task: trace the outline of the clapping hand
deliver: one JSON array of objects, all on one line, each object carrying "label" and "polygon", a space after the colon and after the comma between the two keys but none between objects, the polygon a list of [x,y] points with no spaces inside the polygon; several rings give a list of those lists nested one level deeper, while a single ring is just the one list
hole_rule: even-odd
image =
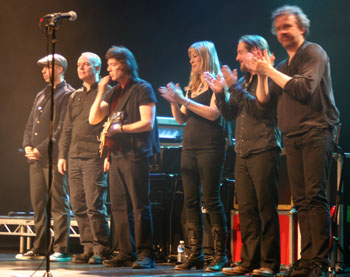
[{"label": "clapping hand", "polygon": [[266,49],[262,51],[261,49],[255,48],[254,48],[251,53],[248,53],[246,57],[245,64],[249,71],[254,72],[261,75],[266,76],[268,75],[268,72],[273,65],[275,60],[275,58],[274,54],[269,55],[268,50]]},{"label": "clapping hand", "polygon": [[237,68],[236,70],[235,68],[232,72],[229,66],[225,65],[223,65],[221,69],[226,85],[228,88],[235,84],[238,78]]},{"label": "clapping hand", "polygon": [[176,103],[176,102],[173,96],[170,92],[167,87],[163,86],[162,86],[157,90],[161,93],[160,94],[164,99],[170,103]]},{"label": "clapping hand", "polygon": [[217,76],[217,78],[216,78],[209,72],[205,72],[204,71],[203,76],[209,86],[212,90],[213,92],[217,93],[221,93],[224,91],[225,83],[223,79],[221,77],[219,73]]},{"label": "clapping hand", "polygon": [[158,89],[158,90],[163,98],[168,101],[168,102],[173,103],[183,104],[186,100],[182,90],[179,84],[177,82],[176,86],[173,82],[169,82],[166,87],[163,86]]}]

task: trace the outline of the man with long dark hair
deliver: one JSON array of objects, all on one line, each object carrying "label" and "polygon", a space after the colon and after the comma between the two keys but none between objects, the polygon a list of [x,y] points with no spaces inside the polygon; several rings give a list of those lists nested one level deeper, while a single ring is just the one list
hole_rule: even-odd
[{"label": "man with long dark hair", "polygon": [[[152,217],[149,193],[149,159],[155,151],[159,151],[159,142],[156,119],[156,99],[153,89],[149,83],[139,78],[137,64],[133,54],[125,47],[112,46],[106,54],[109,75],[101,79],[99,83],[97,96],[91,108],[89,120],[91,124],[98,124],[106,115],[110,115],[112,122],[105,132],[106,137],[110,138],[112,142],[109,146],[107,159],[110,163],[109,175],[111,207],[114,225],[113,239],[118,241],[119,251],[117,256],[103,262],[104,266],[131,266],[135,268],[155,268],[155,262],[153,244],[153,234]],[[117,81],[118,85],[114,87],[111,94],[102,100],[102,96],[110,80]]]},{"label": "man with long dark hair", "polygon": [[[257,49],[269,51],[269,46],[263,37],[256,35],[245,35],[240,38],[237,48],[237,55],[236,59],[240,64],[240,70],[246,74],[237,82],[237,70],[231,71],[227,65],[222,67],[223,78],[218,75],[216,79],[213,75],[206,73],[206,78],[216,95],[216,103],[226,120],[236,119],[236,127],[235,134],[236,142],[235,149],[236,153],[235,168],[235,174],[240,226],[242,237],[241,264],[232,268],[223,268],[222,272],[229,275],[242,275],[249,273],[260,276],[272,276],[279,271],[280,263],[280,247],[279,224],[277,208],[278,202],[278,174],[280,155],[280,133],[277,126],[276,110],[273,105],[264,108],[256,99],[256,91],[258,83],[258,75],[246,66],[247,59]],[[229,88],[231,96],[228,103],[223,93],[225,85]]]}]

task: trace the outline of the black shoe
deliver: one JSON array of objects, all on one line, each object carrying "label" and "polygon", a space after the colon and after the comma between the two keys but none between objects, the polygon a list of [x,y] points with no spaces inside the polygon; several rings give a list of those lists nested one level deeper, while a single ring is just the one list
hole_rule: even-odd
[{"label": "black shoe", "polygon": [[89,264],[102,264],[105,259],[106,261],[109,257],[109,256],[102,254],[95,254],[97,255],[93,255],[88,261]]},{"label": "black shoe", "polygon": [[308,277],[311,272],[311,266],[308,264],[303,263],[301,260],[298,260],[290,267],[288,271],[286,271],[284,275],[290,277]]},{"label": "black shoe", "polygon": [[197,253],[195,254],[190,254],[182,264],[179,264],[174,267],[174,270],[189,270],[193,267],[194,267],[198,270],[199,270],[203,269],[204,265],[204,255],[201,253]]},{"label": "black shoe", "polygon": [[155,267],[155,263],[154,259],[153,259],[149,257],[145,257],[143,258],[139,258],[132,264],[132,268],[135,269],[146,269],[153,268]]},{"label": "black shoe", "polygon": [[228,264],[227,259],[227,255],[219,257],[219,256],[213,258],[213,259],[205,270],[205,271],[210,272],[217,272],[222,270]]},{"label": "black shoe", "polygon": [[126,257],[122,255],[118,254],[118,255],[110,259],[104,260],[102,262],[103,265],[107,267],[129,267],[133,265],[133,259],[131,258]]},{"label": "black shoe", "polygon": [[312,270],[309,276],[312,277],[328,277],[329,275],[328,268],[329,267],[314,263],[312,266]]},{"label": "black shoe", "polygon": [[90,258],[94,255],[92,254],[94,253],[84,252],[83,253],[75,255],[73,257],[71,261],[73,263],[88,263]]},{"label": "black shoe", "polygon": [[36,252],[33,248],[32,250],[30,250],[23,254],[18,254],[16,255],[16,259],[25,260],[34,260],[43,259],[45,258],[45,254],[41,254],[37,253]]}]

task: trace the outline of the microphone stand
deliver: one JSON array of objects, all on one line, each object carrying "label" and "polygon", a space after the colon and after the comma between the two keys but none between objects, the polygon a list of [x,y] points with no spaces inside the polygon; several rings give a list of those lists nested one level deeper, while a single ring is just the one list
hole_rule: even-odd
[{"label": "microphone stand", "polygon": [[51,40],[51,46],[52,62],[50,68],[50,61],[48,60],[49,71],[51,67],[51,76],[50,111],[49,138],[48,151],[49,164],[48,167],[48,199],[46,213],[47,211],[46,230],[47,248],[47,252],[45,257],[46,261],[46,272],[43,276],[49,277],[53,276],[50,270],[50,264],[51,234],[50,230],[51,222],[51,206],[52,192],[53,170],[53,146],[54,112],[54,104],[55,66],[55,59],[54,59],[56,44],[56,33],[58,18],[53,18],[47,26],[46,24],[46,32],[48,47]]}]

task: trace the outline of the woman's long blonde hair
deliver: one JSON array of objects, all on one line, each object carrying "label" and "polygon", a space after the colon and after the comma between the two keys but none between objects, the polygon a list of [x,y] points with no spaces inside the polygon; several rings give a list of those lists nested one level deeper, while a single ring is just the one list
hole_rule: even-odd
[{"label": "woman's long blonde hair", "polygon": [[[219,59],[215,47],[214,43],[207,41],[201,41],[193,43],[188,50],[188,54],[194,51],[201,57],[202,61],[202,72],[209,72],[215,76],[219,73],[221,73]],[[189,85],[184,89],[194,91],[199,87],[201,83],[200,75],[191,71]]]}]

